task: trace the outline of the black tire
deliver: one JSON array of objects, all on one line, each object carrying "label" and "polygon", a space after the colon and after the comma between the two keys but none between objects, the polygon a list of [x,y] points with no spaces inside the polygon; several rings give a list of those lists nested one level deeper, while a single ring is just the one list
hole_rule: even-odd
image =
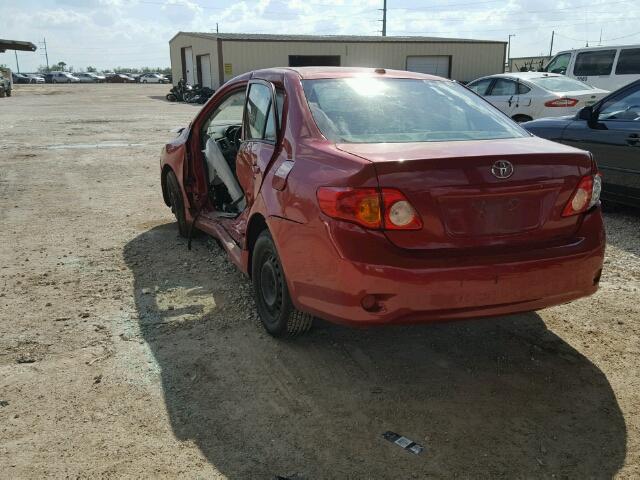
[{"label": "black tire", "polygon": [[184,204],[180,186],[174,172],[170,171],[166,177],[166,185],[171,209],[176,218],[178,227],[179,234],[183,237],[188,238],[189,234],[189,225],[186,220]]},{"label": "black tire", "polygon": [[170,102],[175,102],[177,101],[177,97],[174,94],[170,93],[166,95],[166,99]]},{"label": "black tire", "polygon": [[9,97],[13,96],[12,95],[12,90],[10,89],[9,88],[6,92],[6,96]]},{"label": "black tire", "polygon": [[526,115],[518,114],[519,115],[514,115],[512,118],[515,122],[520,123],[527,122],[533,120],[532,117],[530,117]]},{"label": "black tire", "polygon": [[259,236],[253,249],[252,258],[252,278],[258,314],[267,332],[274,337],[293,337],[304,333],[311,328],[313,319],[311,315],[297,310],[293,306],[280,260],[274,243],[268,230],[264,230]]},{"label": "black tire", "polygon": [[5,97],[6,93],[3,87],[2,89],[1,87],[0,92],[0,98],[4,98]]}]

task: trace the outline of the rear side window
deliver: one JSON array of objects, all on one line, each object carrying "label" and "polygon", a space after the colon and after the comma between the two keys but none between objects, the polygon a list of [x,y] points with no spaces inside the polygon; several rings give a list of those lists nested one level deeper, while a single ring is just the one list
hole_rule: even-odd
[{"label": "rear side window", "polygon": [[640,74],[640,48],[635,48],[633,49],[625,49],[621,50],[616,68],[616,74]]},{"label": "rear side window", "polygon": [[579,53],[576,58],[573,74],[577,76],[609,75],[611,73],[616,51],[617,50],[602,50],[598,51],[591,51]]},{"label": "rear side window", "polygon": [[504,79],[497,79],[495,83],[490,92],[490,96],[502,96],[513,95],[517,94],[517,83],[513,81]]},{"label": "rear side window", "polygon": [[530,92],[531,90],[529,87],[521,83],[519,83],[518,86],[518,94],[526,94]]}]

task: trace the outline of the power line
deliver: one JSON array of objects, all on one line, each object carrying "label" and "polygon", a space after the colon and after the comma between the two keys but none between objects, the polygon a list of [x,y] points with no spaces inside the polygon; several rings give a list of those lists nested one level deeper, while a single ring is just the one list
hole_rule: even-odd
[{"label": "power line", "polygon": [[[497,29],[486,29],[478,28],[471,30],[461,31],[463,30],[447,31],[406,31],[403,33],[417,34],[450,35],[448,34],[463,33],[492,32],[503,32],[512,30],[514,31],[535,30],[542,29],[566,27],[568,26],[585,25],[584,21],[580,22],[563,24],[539,24],[535,26],[527,27],[508,27]],[[631,17],[629,16],[621,20],[599,18],[600,21],[606,21],[609,23],[616,23],[632,21],[636,19],[640,19],[640,17]],[[557,31],[555,35],[558,35]]]}]

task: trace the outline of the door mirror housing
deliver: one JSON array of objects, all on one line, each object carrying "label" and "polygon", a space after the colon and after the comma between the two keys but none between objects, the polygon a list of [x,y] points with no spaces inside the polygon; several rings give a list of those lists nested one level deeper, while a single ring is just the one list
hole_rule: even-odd
[{"label": "door mirror housing", "polygon": [[597,116],[594,111],[592,106],[587,106],[579,110],[577,114],[577,118],[583,120],[587,121],[588,123],[592,123],[597,117]]}]

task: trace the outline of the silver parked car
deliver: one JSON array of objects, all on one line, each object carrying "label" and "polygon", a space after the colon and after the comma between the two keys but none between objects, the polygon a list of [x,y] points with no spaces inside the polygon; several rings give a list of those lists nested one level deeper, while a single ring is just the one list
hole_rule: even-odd
[{"label": "silver parked car", "polygon": [[75,76],[79,79],[81,83],[97,83],[104,82],[105,78],[105,77],[92,72],[84,72],[80,73],[76,73]]},{"label": "silver parked car", "polygon": [[545,117],[556,117],[574,114],[583,107],[593,105],[609,93],[605,90],[599,89],[563,75],[543,72],[513,72],[484,77],[470,82],[467,86],[517,122],[522,122]]},{"label": "silver parked car", "polygon": [[47,75],[50,75],[50,83],[79,83],[81,79],[68,72],[64,72],[58,71],[56,72],[52,72]]}]

